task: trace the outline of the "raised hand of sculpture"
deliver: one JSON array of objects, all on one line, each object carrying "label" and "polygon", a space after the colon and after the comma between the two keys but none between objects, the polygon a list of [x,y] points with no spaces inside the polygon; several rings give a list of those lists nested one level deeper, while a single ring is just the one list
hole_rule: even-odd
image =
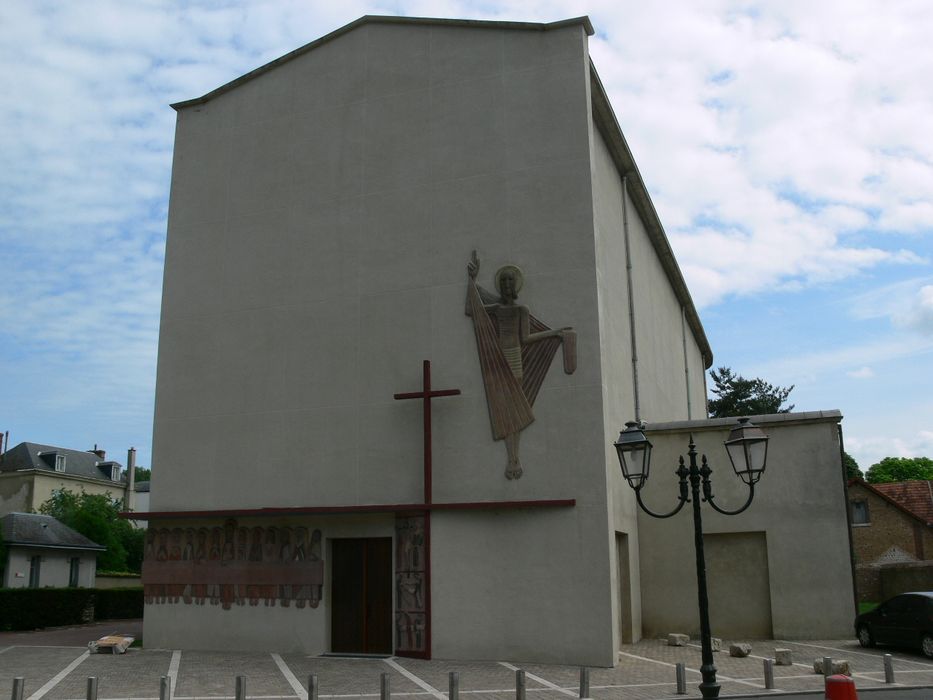
[{"label": "raised hand of sculpture", "polygon": [[523,284],[523,274],[516,265],[505,265],[496,272],[495,283],[499,296],[494,295],[475,284],[481,263],[474,251],[467,265],[468,279],[466,314],[472,317],[494,440],[505,440],[508,456],[505,474],[508,479],[520,478],[523,472],[519,457],[519,433],[535,419],[532,408],[538,392],[558,347],[563,346],[564,372],[571,375],[576,369],[576,334],[569,326],[554,331],[533,316],[526,306],[515,303]]}]

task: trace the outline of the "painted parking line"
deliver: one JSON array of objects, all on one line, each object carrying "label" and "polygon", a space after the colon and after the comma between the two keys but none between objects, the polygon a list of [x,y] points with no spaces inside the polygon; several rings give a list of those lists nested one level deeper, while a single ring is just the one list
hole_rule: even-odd
[{"label": "painted parking line", "polygon": [[1,649],[0,650],[0,654],[2,654],[8,651],[14,647],[5,647]]},{"label": "painted parking line", "polygon": [[[676,668],[676,664],[671,663],[619,651],[619,655],[643,661],[647,661],[671,668]],[[765,689],[765,685],[737,679],[717,673],[717,681],[726,681],[739,683],[760,689]],[[700,674],[700,671],[685,665],[685,671]]]},{"label": "painted parking line", "polygon": [[[794,644],[807,647],[836,651],[846,654],[857,654],[862,656],[866,656],[878,659],[882,658],[878,653],[863,652],[852,649],[847,649],[793,641],[786,642],[782,641],[779,643],[788,644]],[[891,654],[894,659],[907,663],[911,663],[926,667],[933,671],[933,664],[921,661],[917,661],[898,655]]]},{"label": "painted parking line", "polygon": [[177,682],[177,678],[181,657],[181,650],[173,650],[167,674],[169,681],[169,697],[170,699],[175,697],[175,690]]},{"label": "painted parking line", "polygon": [[[577,697],[577,693],[569,691],[534,674],[526,671],[525,676],[551,689],[572,697]],[[506,662],[499,662],[499,664],[513,671],[519,670],[518,667]]]},{"label": "painted parking line", "polygon": [[51,690],[76,668],[88,658],[90,654],[89,650],[85,652],[78,657],[30,696],[27,700],[38,700],[47,694]]},{"label": "painted parking line", "polygon": [[271,653],[271,657],[283,675],[298,697],[307,700],[308,693],[286,663],[278,653]]},{"label": "painted parking line", "polygon": [[447,700],[447,696],[442,693],[432,686],[412,673],[390,658],[387,658],[382,660],[388,665],[439,700]]}]

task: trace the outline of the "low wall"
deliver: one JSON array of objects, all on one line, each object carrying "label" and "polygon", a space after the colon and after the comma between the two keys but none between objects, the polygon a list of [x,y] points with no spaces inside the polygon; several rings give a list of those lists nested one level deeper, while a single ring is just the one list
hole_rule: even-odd
[{"label": "low wall", "polygon": [[878,565],[860,565],[856,567],[856,577],[859,602],[880,602],[898,594],[914,591],[933,591],[933,559],[919,562],[897,563]]},{"label": "low wall", "polygon": [[141,576],[101,576],[96,576],[94,587],[98,589],[106,589],[142,586]]}]

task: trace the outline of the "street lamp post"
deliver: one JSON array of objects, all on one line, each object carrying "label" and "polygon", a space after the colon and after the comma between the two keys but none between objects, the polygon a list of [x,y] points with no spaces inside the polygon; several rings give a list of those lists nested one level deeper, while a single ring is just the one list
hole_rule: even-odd
[{"label": "street lamp post", "polygon": [[688,451],[689,467],[681,455],[676,473],[679,481],[678,503],[669,513],[660,514],[652,511],[642,502],[641,491],[647,482],[650,468],[651,445],[638,423],[628,422],[614,445],[618,453],[623,475],[634,490],[639,507],[650,516],[657,518],[668,518],[677,514],[688,501],[692,503],[702,655],[701,675],[703,680],[699,687],[703,698],[718,698],[720,687],[716,679],[716,667],[713,663],[701,511],[700,506],[702,485],[702,499],[716,511],[724,515],[737,515],[749,507],[754,497],[754,488],[765,469],[768,437],[747,418],[741,418],[724,443],[735,471],[748,487],[748,497],[744,505],[735,510],[723,509],[715,503],[710,478],[712,471],[704,454],[698,467],[696,447],[691,433]]}]

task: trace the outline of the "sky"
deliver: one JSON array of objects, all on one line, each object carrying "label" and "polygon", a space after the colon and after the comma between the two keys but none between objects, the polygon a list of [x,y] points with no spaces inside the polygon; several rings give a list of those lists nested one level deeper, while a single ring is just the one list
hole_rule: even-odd
[{"label": "sky", "polygon": [[175,2],[147,0],[0,1],[0,200],[0,431],[9,431],[11,444],[29,441],[80,449],[98,445],[122,463],[130,446],[138,448],[138,465],[150,465],[161,286],[175,117],[169,103],[196,97],[368,13],[546,22],[588,14],[595,28],[590,52],[672,245],[714,350],[714,365],[794,389],[789,400],[797,410],[841,410],[846,448],[864,469],[886,456],[933,456],[933,41],[933,4],[926,2],[799,1],[543,2],[496,1],[324,2],[295,0]]}]

